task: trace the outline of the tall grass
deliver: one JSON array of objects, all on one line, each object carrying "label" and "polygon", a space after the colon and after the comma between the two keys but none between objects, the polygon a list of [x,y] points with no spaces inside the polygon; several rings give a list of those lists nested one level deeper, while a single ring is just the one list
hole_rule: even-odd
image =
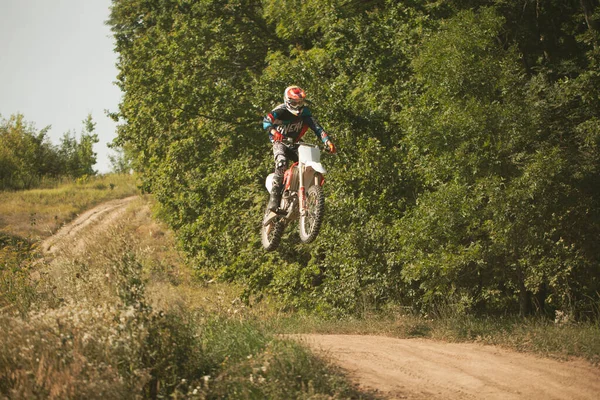
[{"label": "tall grass", "polygon": [[84,252],[72,245],[62,249],[51,259],[14,261],[25,270],[34,269],[37,274],[34,296],[22,312],[0,311],[0,398],[48,398],[53,399],[86,398],[92,399],[181,398],[216,399],[367,398],[347,382],[341,373],[297,344],[280,338],[270,331],[238,300],[230,301],[227,297],[236,294],[216,285],[205,286],[195,283],[190,271],[176,254],[174,238],[162,225],[150,220],[150,209],[141,197],[111,229],[98,232],[82,232],[86,244]]},{"label": "tall grass", "polygon": [[34,240],[42,239],[51,235],[63,224],[73,219],[77,214],[102,202],[109,200],[127,197],[138,193],[135,175],[126,175],[111,174],[95,177],[87,177],[61,184],[55,187],[20,191],[8,191],[0,192],[0,232]]},{"label": "tall grass", "polygon": [[595,364],[600,364],[600,324],[596,321],[566,322],[539,317],[524,318],[515,316],[507,317],[489,317],[455,316],[453,317],[431,321],[431,331],[429,336],[435,339],[454,341],[474,341],[486,344],[498,345],[519,351],[535,353],[555,358],[566,359],[573,357],[585,358]]},{"label": "tall grass", "polygon": [[33,244],[26,240],[17,237],[13,237],[0,233],[0,312],[4,312],[15,311],[22,314],[26,313],[36,296],[35,287],[30,277],[30,267],[34,258],[33,251]]}]

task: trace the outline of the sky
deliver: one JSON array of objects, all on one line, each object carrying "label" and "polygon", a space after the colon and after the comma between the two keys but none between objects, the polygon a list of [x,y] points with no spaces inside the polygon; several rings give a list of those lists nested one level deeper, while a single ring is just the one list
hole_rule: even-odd
[{"label": "sky", "polygon": [[94,168],[101,173],[108,172],[112,169],[107,155],[112,152],[106,147],[116,135],[116,123],[106,116],[105,110],[117,111],[122,94],[120,90],[114,83],[118,72],[116,67],[117,57],[113,50],[114,44],[110,29],[105,23],[109,16],[111,0],[0,0],[0,114],[4,120],[17,113],[23,114],[26,121],[34,123],[37,131],[51,124],[49,135],[52,142],[58,144],[61,137],[69,130],[79,135],[83,128],[83,121],[89,113],[97,124],[95,132],[101,141],[93,147],[97,155],[97,163]]}]

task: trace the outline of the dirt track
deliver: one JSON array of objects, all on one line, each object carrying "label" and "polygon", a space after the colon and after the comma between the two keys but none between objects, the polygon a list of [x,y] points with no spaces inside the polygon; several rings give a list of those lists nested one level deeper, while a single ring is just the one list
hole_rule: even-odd
[{"label": "dirt track", "polygon": [[64,226],[55,234],[42,242],[40,247],[44,253],[56,253],[59,248],[68,246],[73,250],[81,250],[84,245],[83,241],[79,238],[80,232],[86,229],[93,229],[97,231],[104,229],[124,213],[128,204],[139,196],[131,196],[131,197],[109,201],[101,204],[92,209],[88,210],[80,215],[72,222]]},{"label": "dirt track", "polygon": [[314,349],[330,355],[362,388],[375,389],[383,398],[398,399],[600,399],[600,369],[584,361],[562,362],[509,351],[492,346],[446,343],[417,339],[399,339],[376,336],[342,335],[302,335],[301,339]]},{"label": "dirt track", "polygon": [[[583,361],[562,362],[514,352],[491,346],[446,343],[417,339],[399,339],[377,336],[339,335],[302,335],[298,337],[316,351],[327,355],[348,372],[350,377],[363,388],[376,391],[381,398],[392,399],[600,399],[600,368]],[[84,213],[41,244],[45,252],[53,254],[62,249],[85,251],[85,242],[81,239],[84,229],[96,232],[103,230],[124,213],[128,205],[138,197],[134,196],[125,199],[110,201]]]}]

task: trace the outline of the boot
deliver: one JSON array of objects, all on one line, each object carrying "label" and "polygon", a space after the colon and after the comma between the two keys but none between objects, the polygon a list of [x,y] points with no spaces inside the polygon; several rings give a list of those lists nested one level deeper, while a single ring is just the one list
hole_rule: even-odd
[{"label": "boot", "polygon": [[272,188],[270,195],[270,199],[268,205],[268,209],[276,213],[280,205],[283,187],[282,180],[277,180],[277,176],[273,181]]}]

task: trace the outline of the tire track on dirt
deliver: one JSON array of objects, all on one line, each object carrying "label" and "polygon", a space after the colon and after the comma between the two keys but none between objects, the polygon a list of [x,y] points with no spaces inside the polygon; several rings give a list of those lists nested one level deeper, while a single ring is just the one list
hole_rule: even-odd
[{"label": "tire track on dirt", "polygon": [[52,236],[42,242],[40,247],[45,254],[55,254],[61,249],[67,246],[71,249],[80,249],[84,244],[79,238],[82,231],[89,228],[98,231],[109,225],[125,212],[127,205],[139,197],[137,196],[133,196],[125,198],[109,201],[101,204],[83,213],[70,223],[64,226]]}]

